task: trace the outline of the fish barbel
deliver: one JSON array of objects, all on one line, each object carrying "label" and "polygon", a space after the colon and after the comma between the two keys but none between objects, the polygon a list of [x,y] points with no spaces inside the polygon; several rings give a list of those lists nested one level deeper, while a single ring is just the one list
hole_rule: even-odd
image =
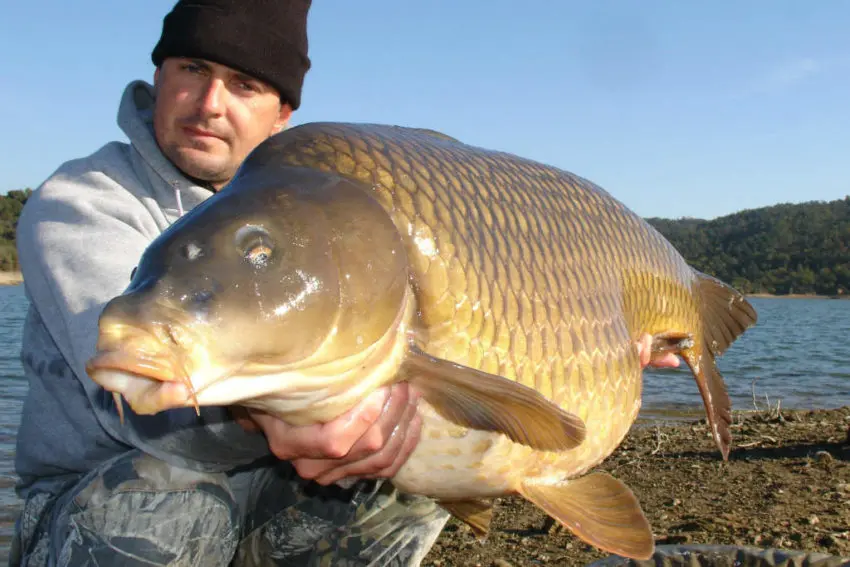
[{"label": "fish barbel", "polygon": [[267,140],[252,153],[229,185],[176,222],[148,247],[126,292],[108,304],[101,316],[98,351],[87,366],[93,379],[142,414],[176,407],[239,404],[264,410],[294,424],[324,422],[339,416],[381,385],[407,380],[422,393],[423,428],[418,446],[392,481],[399,490],[431,496],[480,535],[488,532],[494,498],[514,493],[528,499],[588,543],[628,558],[647,559],[655,548],[650,527],[631,489],[607,473],[587,473],[615,450],[635,420],[641,403],[642,371],[636,344],[643,334],[652,334],[654,351],[678,353],[694,373],[716,445],[726,459],[730,446],[731,403],[715,361],[757,318],[744,296],[725,284],[693,269],[655,229],[598,186],[570,173],[506,153],[473,147],[435,131],[393,126],[319,123],[294,127]]}]

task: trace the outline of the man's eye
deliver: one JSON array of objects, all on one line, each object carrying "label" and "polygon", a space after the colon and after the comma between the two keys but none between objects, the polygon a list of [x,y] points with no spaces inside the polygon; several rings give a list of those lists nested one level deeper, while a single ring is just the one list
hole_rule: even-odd
[{"label": "man's eye", "polygon": [[198,64],[191,62],[183,64],[182,69],[191,73],[200,73],[203,69]]}]

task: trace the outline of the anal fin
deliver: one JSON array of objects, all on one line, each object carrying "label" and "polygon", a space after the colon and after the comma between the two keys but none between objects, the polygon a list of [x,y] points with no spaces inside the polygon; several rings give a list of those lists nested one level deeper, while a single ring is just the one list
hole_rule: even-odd
[{"label": "anal fin", "polygon": [[477,499],[472,499],[468,500],[442,501],[437,502],[451,514],[469,526],[477,539],[484,539],[488,535],[493,513],[493,504],[491,500]]},{"label": "anal fin", "polygon": [[582,540],[605,551],[633,559],[648,560],[654,552],[654,538],[649,524],[633,492],[622,482],[605,473],[595,473],[581,478],[552,484],[536,483],[532,481],[523,482],[519,491],[522,496],[544,510]]},{"label": "anal fin", "polygon": [[541,451],[560,451],[576,447],[583,442],[586,432],[584,422],[576,416],[565,411],[533,389],[508,379],[433,357],[411,347],[403,366],[402,379],[407,379],[443,417],[457,424],[473,429],[503,433],[513,441]]}]

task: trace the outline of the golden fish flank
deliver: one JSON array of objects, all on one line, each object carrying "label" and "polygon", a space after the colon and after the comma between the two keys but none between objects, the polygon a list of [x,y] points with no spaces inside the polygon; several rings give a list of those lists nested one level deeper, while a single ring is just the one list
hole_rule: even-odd
[{"label": "golden fish flank", "polygon": [[[322,285],[320,306],[301,313],[300,326],[280,326],[310,331],[297,361],[290,353],[281,366],[268,363],[276,346],[269,343],[263,372],[248,377],[221,369],[215,383],[202,382],[200,370],[178,379],[191,386],[198,403],[239,403],[259,406],[299,423],[329,417],[356,402],[381,383],[407,379],[423,392],[424,431],[419,446],[393,481],[402,490],[431,495],[480,534],[488,531],[493,497],[514,493],[529,499],[590,544],[621,555],[646,559],[653,551],[650,528],[632,492],[615,478],[599,473],[583,476],[616,448],[636,418],[641,398],[641,370],[634,342],[645,332],[654,335],[656,349],[678,351],[694,371],[716,442],[725,459],[729,449],[730,403],[714,361],[757,317],[742,296],[719,281],[694,271],[662,236],[600,188],[569,173],[510,155],[468,146],[434,131],[372,125],[309,124],[285,131],[259,147],[230,186],[189,215],[162,240],[177,242],[202,230],[221,232],[261,218],[267,227],[305,224],[289,230],[329,253],[304,253],[285,269],[312,272]],[[360,298],[333,307],[333,270],[352,275],[365,286],[344,288],[340,296]],[[252,308],[241,298],[229,297],[228,302],[240,302],[239,316],[228,310],[228,328],[266,337],[269,330],[238,326]],[[221,330],[195,327],[213,353]],[[204,362],[222,369],[253,360],[234,351],[229,361]],[[371,337],[354,350],[336,332]],[[95,359],[91,367],[94,380],[112,381]],[[319,228],[345,237],[323,245]],[[402,271],[411,288],[402,295],[397,286]],[[330,258],[346,264],[344,270],[320,264]],[[215,267],[215,277],[266,277],[256,273],[225,276]],[[196,281],[201,275],[184,272],[181,281]],[[191,405],[186,393],[172,405]],[[102,349],[121,349],[104,338]],[[132,408],[145,403],[127,398]],[[232,290],[232,280],[217,282]],[[322,359],[321,372],[310,365]],[[267,301],[277,292],[269,285]],[[139,271],[152,270],[143,260]],[[318,172],[342,176],[344,182]]]}]

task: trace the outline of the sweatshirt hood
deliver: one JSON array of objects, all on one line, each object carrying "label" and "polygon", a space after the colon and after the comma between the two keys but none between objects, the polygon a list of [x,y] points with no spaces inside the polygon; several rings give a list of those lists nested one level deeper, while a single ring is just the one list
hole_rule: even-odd
[{"label": "sweatshirt hood", "polygon": [[161,151],[155,139],[153,127],[153,112],[155,97],[154,87],[145,81],[132,81],[125,89],[118,110],[117,123],[141,158],[154,174],[161,179],[160,183],[153,182],[156,201],[163,205],[177,210],[182,217],[184,210],[189,210],[211,196],[213,192],[209,189],[201,186],[187,178]]}]

